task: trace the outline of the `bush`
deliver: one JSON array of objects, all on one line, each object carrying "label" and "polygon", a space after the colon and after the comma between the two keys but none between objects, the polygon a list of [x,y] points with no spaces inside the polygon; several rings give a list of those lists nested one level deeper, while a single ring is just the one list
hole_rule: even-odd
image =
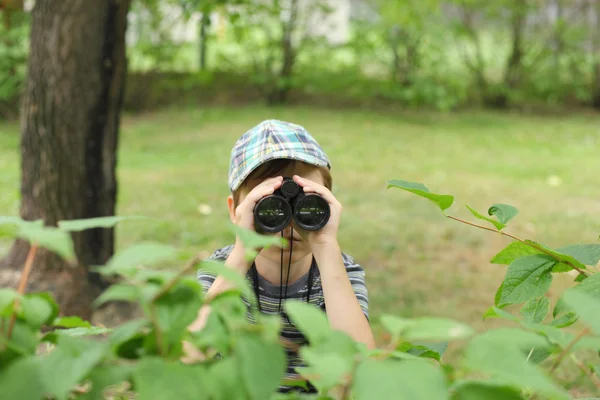
[{"label": "bush", "polygon": [[[494,204],[485,215],[468,208],[476,218],[490,224],[489,228],[445,214],[454,201],[453,196],[431,193],[423,184],[397,180],[387,184],[431,200],[448,218],[515,239],[490,262],[508,266],[494,303],[483,318],[501,318],[514,325],[477,333],[466,324],[438,317],[404,318],[385,314],[380,320],[390,336],[379,349],[369,350],[346,335],[330,328],[323,311],[305,303],[286,301],[286,312],[311,343],[299,350],[308,366],[298,371],[304,379],[290,384],[305,388],[309,380],[318,394],[275,393],[285,369],[284,345],[279,340],[280,318],[261,314],[253,307],[247,308],[241,297],[255,305],[254,293],[244,279],[220,263],[193,259],[178,272],[150,268],[154,262],[177,259],[177,251],[161,245],[140,244],[114,256],[107,265],[98,269],[103,275],[120,275],[121,282],[113,285],[96,300],[96,305],[114,301],[135,302],[143,309],[143,316],[112,329],[95,326],[76,317],[59,317],[58,307],[50,295],[43,293],[26,294],[9,288],[0,289],[0,384],[4,398],[99,399],[103,398],[180,399],[264,399],[268,398],[371,399],[394,398],[416,400],[449,399],[568,399],[568,384],[557,377],[556,371],[562,362],[571,362],[579,368],[588,383],[600,388],[597,362],[592,362],[600,351],[600,276],[590,269],[600,261],[600,244],[571,245],[556,249],[518,238],[504,230],[518,210],[506,204]],[[110,226],[128,218],[116,217],[60,222],[58,228],[43,227],[41,223],[8,217],[0,218],[1,234],[30,240],[33,256],[39,245],[66,256],[72,255],[69,231]],[[192,333],[186,330],[204,304],[203,291],[193,272],[198,267],[223,276],[236,286],[209,302],[213,311],[204,330]],[[554,274],[577,271],[576,285],[564,292],[552,309],[547,294]],[[204,355],[205,360],[194,364],[181,363],[184,340]],[[451,362],[443,358],[448,342],[465,343],[459,357]],[[274,245],[273,240],[248,232],[243,238],[253,247]],[[579,321],[583,325],[577,334],[565,329]],[[523,304],[518,315],[510,313],[506,307]],[[49,348],[48,355],[36,353],[42,343]],[[257,323],[249,323],[245,313],[252,312]],[[24,268],[24,282],[32,262]],[[582,351],[586,356],[585,362],[577,358]]]}]

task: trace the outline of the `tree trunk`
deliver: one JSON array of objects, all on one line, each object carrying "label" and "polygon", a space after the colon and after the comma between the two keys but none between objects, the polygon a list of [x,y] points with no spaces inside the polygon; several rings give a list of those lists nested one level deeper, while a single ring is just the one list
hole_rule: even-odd
[{"label": "tree trunk", "polygon": [[[21,111],[21,217],[27,220],[41,219],[49,226],[57,225],[57,221],[114,215],[117,189],[115,170],[119,119],[123,97],[126,73],[125,38],[127,15],[131,0],[84,1],[80,0],[37,0],[33,9],[28,74]],[[78,262],[78,268],[71,268],[59,257],[47,251],[39,251],[29,283],[29,291],[50,291],[56,297],[63,315],[78,315],[88,320],[91,316],[91,302],[107,284],[98,275],[88,272],[88,266],[105,264],[113,253],[114,233],[112,229],[95,229],[72,234]],[[0,287],[10,283],[10,277],[15,278],[22,267],[29,247],[25,241],[17,240],[4,261],[4,273],[0,275]]]},{"label": "tree trunk", "polygon": [[207,29],[210,22],[210,16],[208,12],[203,12],[202,17],[200,21],[199,38],[199,42],[200,47],[199,52],[199,60],[200,70],[206,70],[206,61],[207,39]]},{"label": "tree trunk", "polygon": [[513,6],[511,21],[512,31],[512,46],[511,53],[507,61],[504,81],[507,88],[512,89],[516,88],[520,82],[522,70],[522,61],[524,53],[523,48],[523,37],[525,25],[525,21],[527,14],[527,7],[526,0],[516,0]]},{"label": "tree trunk", "polygon": [[282,50],[282,66],[278,75],[276,84],[268,100],[270,104],[282,104],[286,102],[292,86],[290,81],[292,77],[296,56],[296,50],[293,44],[293,34],[296,28],[298,9],[298,0],[291,0],[290,9],[290,16],[288,21],[282,23],[283,27],[283,33],[281,42]]}]

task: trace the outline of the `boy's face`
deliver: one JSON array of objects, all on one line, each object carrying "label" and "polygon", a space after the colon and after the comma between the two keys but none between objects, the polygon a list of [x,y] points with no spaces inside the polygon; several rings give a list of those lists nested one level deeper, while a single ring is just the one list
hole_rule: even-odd
[{"label": "boy's face", "polygon": [[[294,165],[283,170],[279,174],[280,176],[289,177],[296,175],[324,186],[324,180],[322,175],[318,169],[307,164],[297,162]],[[311,253],[310,247],[297,231],[296,226],[292,236],[292,222],[283,231],[283,236],[289,241],[293,241],[292,262],[298,261]],[[252,189],[262,182],[259,180],[246,182],[240,190],[238,204],[241,204]],[[281,253],[281,249],[277,247],[271,247],[262,251],[261,255],[274,261],[280,262]],[[228,203],[231,221],[235,223],[236,219],[235,212],[235,207],[232,196],[229,196]],[[284,251],[284,257],[289,257],[289,250]],[[280,232],[272,235],[281,236]],[[290,259],[285,259],[286,263]]]}]

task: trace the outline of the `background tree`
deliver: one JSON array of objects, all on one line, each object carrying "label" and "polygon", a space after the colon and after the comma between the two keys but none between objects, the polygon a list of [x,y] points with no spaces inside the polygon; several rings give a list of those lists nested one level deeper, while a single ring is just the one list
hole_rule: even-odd
[{"label": "background tree", "polygon": [[[21,115],[21,217],[27,220],[43,220],[46,225],[53,226],[59,221],[114,215],[117,190],[115,170],[120,116],[127,67],[125,49],[125,36],[130,0],[111,0],[94,2],[37,0],[32,11],[31,44]],[[106,263],[113,253],[114,233],[112,229],[97,228],[89,231],[72,233],[77,262],[77,267],[71,266],[55,254],[41,249],[36,259],[30,286],[31,290],[49,290],[55,294],[63,312],[89,318],[91,301],[107,284],[97,275],[89,272],[87,267]],[[29,248],[25,241],[16,241],[3,264],[8,271],[21,269]],[[3,273],[4,281],[0,285],[4,287],[14,274]]]}]

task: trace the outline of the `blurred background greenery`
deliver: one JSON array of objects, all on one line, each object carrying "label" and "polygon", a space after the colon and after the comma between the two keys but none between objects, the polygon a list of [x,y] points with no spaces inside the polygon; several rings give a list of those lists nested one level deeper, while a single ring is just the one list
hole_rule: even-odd
[{"label": "blurred background greenery", "polygon": [[[118,154],[118,214],[156,217],[155,223],[130,222],[117,227],[117,250],[147,239],[181,247],[182,259],[200,251],[211,251],[232,241],[226,207],[229,150],[240,135],[263,119],[278,118],[304,125],[321,143],[333,161],[334,191],[345,207],[340,237],[343,248],[366,268],[374,325],[379,333],[378,316],[385,312],[409,316],[429,314],[448,316],[479,326],[506,268],[488,264],[491,257],[509,242],[500,237],[446,220],[429,203],[384,186],[388,178],[422,182],[435,192],[455,194],[458,201],[449,213],[469,219],[465,203],[483,212],[496,201],[512,204],[522,211],[511,225],[512,233],[554,246],[597,240],[600,206],[597,186],[600,97],[600,2],[591,0],[447,0],[306,0],[276,1],[134,0],[128,15],[127,50],[129,62]],[[0,215],[19,214],[19,104],[27,67],[30,16],[27,11],[7,19],[0,29]],[[7,251],[10,242],[0,242],[0,253]],[[565,275],[561,284],[571,283],[572,277]]]},{"label": "blurred background greenery", "polygon": [[[125,111],[137,112],[175,105],[217,103],[229,104],[263,100],[272,103],[305,103],[342,106],[387,106],[393,110],[410,107],[450,110],[483,105],[491,108],[552,109],[591,107],[600,108],[600,4],[594,0],[295,0],[291,1],[197,0],[134,0],[131,6],[127,35],[129,74]],[[17,98],[24,79],[28,45],[29,17],[26,13],[14,17],[0,29],[0,115],[15,115]],[[25,8],[35,2],[24,1]]]}]

